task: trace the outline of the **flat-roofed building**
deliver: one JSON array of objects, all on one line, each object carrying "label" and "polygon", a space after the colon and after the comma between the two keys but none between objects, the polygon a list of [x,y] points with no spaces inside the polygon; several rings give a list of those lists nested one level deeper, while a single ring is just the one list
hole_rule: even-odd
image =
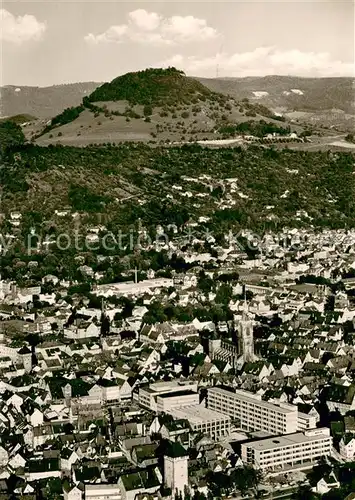
[{"label": "flat-roofed building", "polygon": [[332,444],[332,439],[329,428],[319,428],[304,432],[300,432],[283,436],[264,439],[241,444],[241,457],[244,463],[265,471],[282,470],[286,468],[292,468],[315,462],[322,458],[331,454]]},{"label": "flat-roofed building", "polygon": [[[167,395],[167,396],[171,395],[173,400],[169,403],[173,406],[176,405],[180,406],[194,404],[194,402],[198,402],[198,388],[197,383],[186,380],[181,381],[179,380],[174,380],[170,381],[153,383],[146,387],[139,387],[137,392],[133,393],[133,399],[139,403],[142,406],[156,412],[161,411],[165,411],[164,408],[169,406],[168,400],[164,401],[163,400],[162,396]],[[178,396],[179,392],[181,396],[181,403],[180,405]],[[159,401],[159,411],[158,408],[158,397]],[[195,397],[192,393],[196,393]]]},{"label": "flat-roofed building", "polygon": [[303,413],[299,411],[298,412],[298,430],[301,431],[305,431],[311,429],[313,429],[317,427],[317,423],[319,419],[319,416],[311,413],[309,414]]},{"label": "flat-roofed building", "polygon": [[203,405],[192,405],[190,406],[185,406],[178,408],[172,408],[167,412],[176,419],[183,419],[188,420],[189,423],[193,432],[198,432],[208,435],[214,439],[230,434],[230,417],[226,415],[204,407]]},{"label": "flat-roofed building", "polygon": [[143,280],[139,282],[131,282],[133,281],[126,282],[97,285],[94,290],[93,293],[100,296],[108,297],[113,295],[117,296],[136,295],[141,295],[151,290],[162,288],[168,288],[174,285],[174,282],[172,278],[157,278],[151,279]]},{"label": "flat-roofed building", "polygon": [[183,406],[198,405],[200,401],[199,400],[199,393],[189,390],[173,392],[166,394],[162,394],[156,397],[157,411],[158,413],[163,412],[167,412],[173,408],[178,408]]},{"label": "flat-roofed building", "polygon": [[273,434],[287,434],[296,432],[300,430],[298,424],[298,410],[296,406],[284,403],[275,404],[262,400],[260,396],[247,391],[241,390],[230,391],[219,387],[208,388],[207,395],[207,407],[212,410],[229,415],[241,429],[248,431],[256,431],[261,430]]},{"label": "flat-roofed building", "polygon": [[85,484],[85,500],[121,500],[121,493],[120,489],[117,484]]}]

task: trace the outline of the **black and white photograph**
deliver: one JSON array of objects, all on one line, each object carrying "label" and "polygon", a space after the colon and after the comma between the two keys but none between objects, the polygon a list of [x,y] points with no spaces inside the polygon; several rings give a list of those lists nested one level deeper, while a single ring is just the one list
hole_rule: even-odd
[{"label": "black and white photograph", "polygon": [[1,0],[0,5],[0,500],[355,500],[355,0],[128,0]]}]

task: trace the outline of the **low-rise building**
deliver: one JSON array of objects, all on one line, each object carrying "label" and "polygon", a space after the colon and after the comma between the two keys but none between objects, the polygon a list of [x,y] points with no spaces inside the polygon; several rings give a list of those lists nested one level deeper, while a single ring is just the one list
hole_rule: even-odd
[{"label": "low-rise building", "polygon": [[303,413],[299,411],[298,412],[298,430],[303,431],[316,428],[319,417],[317,417],[317,415],[311,413],[309,414]]},{"label": "low-rise building", "polygon": [[119,486],[116,484],[85,484],[85,500],[121,500],[121,492]]},{"label": "low-rise building", "polygon": [[229,434],[230,430],[231,420],[229,416],[207,408],[201,405],[193,405],[189,406],[185,406],[180,408],[172,408],[167,412],[177,419],[184,419],[188,420],[193,432],[197,432],[211,436],[213,439],[217,439],[222,436]]},{"label": "low-rise building", "polygon": [[199,404],[199,393],[189,390],[174,392],[166,394],[162,394],[156,398],[157,404],[157,413],[163,412],[167,413],[170,409]]},{"label": "low-rise building", "polygon": [[345,458],[346,459],[353,459],[355,456],[355,437],[352,435],[347,435],[343,436],[339,443],[339,449],[341,456]]},{"label": "low-rise building", "polygon": [[149,469],[123,475],[119,479],[118,484],[121,494],[121,498],[124,500],[133,500],[141,493],[150,494],[155,493],[159,490],[161,483],[156,474],[154,469],[150,470]]},{"label": "low-rise building", "polygon": [[[142,406],[156,412],[158,411],[158,407],[157,398],[165,395],[174,394],[174,398],[180,393],[184,394],[187,391],[197,394],[198,387],[196,382],[188,381],[173,380],[168,382],[159,382],[151,384],[147,387],[140,387],[137,392],[133,394],[133,399],[137,401]],[[162,399],[159,400],[160,411],[162,411],[163,403]],[[179,399],[174,399],[173,404]],[[186,402],[182,404],[192,404]],[[190,397],[188,395],[187,401]]]}]

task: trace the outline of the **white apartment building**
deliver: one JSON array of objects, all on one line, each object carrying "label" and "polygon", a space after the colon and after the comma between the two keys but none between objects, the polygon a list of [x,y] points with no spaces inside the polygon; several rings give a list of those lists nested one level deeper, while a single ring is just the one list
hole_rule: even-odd
[{"label": "white apartment building", "polygon": [[301,432],[275,438],[275,437],[241,444],[241,457],[243,462],[263,471],[269,471],[280,470],[304,465],[315,462],[321,458],[330,455],[332,447],[332,439],[329,428],[320,428],[307,431],[304,433]]},{"label": "white apartment building", "polygon": [[[133,393],[133,399],[139,403],[142,406],[155,412],[162,411],[167,411],[167,408],[175,406],[181,406],[194,404],[198,404],[199,400],[197,383],[190,381],[173,380],[166,382],[159,382],[151,384],[147,387],[139,387],[138,392]],[[169,404],[168,398],[163,399],[165,395],[173,397],[172,398]],[[178,393],[181,393],[181,397],[179,400]],[[159,401],[159,410],[158,407],[158,397]]]},{"label": "white apartment building", "polygon": [[223,413],[230,416],[241,429],[248,431],[257,431],[261,430],[273,434],[288,434],[297,432],[307,430],[316,426],[316,419],[311,416],[304,414],[300,415],[296,406],[281,402],[276,404],[261,400],[261,396],[247,391],[241,390],[230,391],[219,387],[208,388],[207,395],[207,407],[212,410]]},{"label": "white apartment building", "polygon": [[172,408],[167,412],[176,419],[184,419],[188,420],[193,432],[200,432],[203,434],[209,435],[212,439],[217,439],[222,436],[228,435],[230,432],[230,417],[212,410],[208,409],[201,405],[193,405],[189,406],[185,406],[180,408]]}]

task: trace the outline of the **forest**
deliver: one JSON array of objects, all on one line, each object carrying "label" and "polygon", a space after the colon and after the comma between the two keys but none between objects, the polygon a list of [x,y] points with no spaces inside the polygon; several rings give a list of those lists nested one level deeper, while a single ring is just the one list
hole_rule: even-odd
[{"label": "forest", "polygon": [[[224,245],[226,236],[230,231],[234,234],[243,229],[249,229],[261,234],[269,230],[276,232],[284,227],[337,228],[354,228],[355,191],[353,154],[328,151],[301,152],[285,148],[280,150],[258,146],[211,149],[192,144],[183,146],[150,146],[137,143],[94,145],[83,148],[60,146],[42,147],[24,143],[21,128],[16,125],[0,128],[6,140],[1,155],[0,182],[2,189],[2,210],[1,235],[10,237],[12,243],[6,254],[2,256],[3,275],[21,277],[27,275],[29,261],[38,262],[29,275],[36,281],[45,273],[56,273],[63,277],[78,279],[78,261],[104,271],[110,280],[114,280],[125,269],[121,260],[127,257],[130,270],[137,256],[134,248],[107,250],[100,243],[96,250],[83,251],[81,256],[73,247],[65,251],[55,248],[29,255],[26,250],[27,237],[33,231],[42,242],[46,236],[56,237],[63,232],[72,235],[79,228],[83,239],[93,226],[100,228],[99,239],[106,234],[130,233],[137,235],[143,227],[148,236],[154,239],[159,224],[170,237],[183,239],[189,233],[200,239],[199,249],[216,255],[216,250],[205,235],[213,235],[214,246]],[[160,271],[176,268],[186,269],[186,263],[180,259],[164,261],[162,253],[139,256],[139,269],[154,267]],[[12,225],[10,214],[17,211],[23,214],[18,228]],[[103,262],[96,260],[99,253],[108,259]],[[59,217],[56,212],[66,210],[67,216]],[[10,129],[11,136],[8,140],[5,135]],[[173,226],[177,228],[178,234],[174,234]],[[75,212],[80,219],[72,218]]]},{"label": "forest", "polygon": [[275,133],[279,135],[286,135],[290,134],[291,130],[290,126],[282,127],[275,124],[271,122],[267,122],[263,120],[257,121],[251,121],[242,122],[232,126],[232,124],[223,126],[219,129],[219,132],[224,135],[233,136],[241,134],[249,134],[260,138],[266,136],[267,134],[271,134]]}]

